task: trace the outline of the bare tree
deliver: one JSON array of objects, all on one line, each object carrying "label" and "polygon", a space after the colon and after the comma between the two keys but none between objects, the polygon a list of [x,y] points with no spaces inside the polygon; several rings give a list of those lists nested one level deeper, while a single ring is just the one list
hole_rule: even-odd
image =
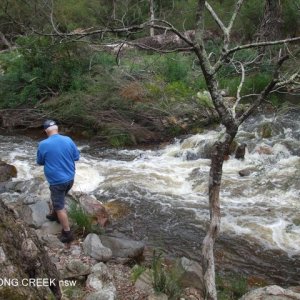
[{"label": "bare tree", "polygon": [[[149,0],[149,2],[150,8],[149,6],[150,14],[150,21],[151,23],[149,24],[153,24],[153,20],[155,19],[154,10],[154,0]],[[150,30],[150,36],[153,37],[154,35],[154,29],[151,25]]]}]

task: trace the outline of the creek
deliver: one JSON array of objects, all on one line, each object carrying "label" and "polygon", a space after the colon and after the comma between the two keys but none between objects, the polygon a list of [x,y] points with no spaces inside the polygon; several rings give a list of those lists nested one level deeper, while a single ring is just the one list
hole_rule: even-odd
[{"label": "creek", "polygon": [[[219,272],[234,272],[249,276],[256,276],[281,285],[299,284],[300,276],[300,120],[299,109],[287,112],[264,114],[250,118],[240,129],[236,139],[238,143],[247,143],[245,160],[237,160],[232,156],[224,162],[221,192],[221,205],[222,215],[220,235],[216,243],[216,264]],[[223,133],[223,128],[219,127],[214,130],[207,130],[202,133],[178,139],[166,146],[150,150],[116,150],[99,148],[88,144],[78,143],[81,153],[81,160],[76,164],[77,172],[73,189],[94,195],[102,202],[119,201],[128,205],[129,213],[120,220],[112,224],[110,230],[117,230],[137,239],[143,240],[149,245],[163,248],[169,253],[199,260],[201,249],[201,244],[209,217],[208,206],[208,176],[210,165],[209,154],[212,143]],[[23,136],[0,136],[0,156],[3,161],[15,165],[18,171],[18,176],[15,180],[26,180],[43,176],[43,169],[35,164],[37,141]],[[251,171],[249,176],[241,177],[239,171],[247,168]],[[271,133],[268,138],[262,138],[262,132],[267,129]]]}]

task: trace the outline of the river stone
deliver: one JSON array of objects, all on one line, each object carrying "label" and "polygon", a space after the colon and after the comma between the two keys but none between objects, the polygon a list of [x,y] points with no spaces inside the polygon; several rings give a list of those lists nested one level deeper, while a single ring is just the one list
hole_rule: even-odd
[{"label": "river stone", "polygon": [[274,285],[273,286],[269,286],[253,290],[244,295],[240,300],[259,300],[263,299],[264,300],[300,300],[300,294],[287,289],[284,289],[278,286]]},{"label": "river stone", "polygon": [[193,287],[200,290],[201,292],[203,289],[203,283],[202,268],[200,264],[198,262],[190,260],[185,257],[182,257],[179,262],[179,266],[182,271],[181,281],[181,285],[184,287]]},{"label": "river stone", "polygon": [[92,233],[91,233],[85,239],[83,243],[83,247],[84,253],[100,261],[108,261],[112,256],[112,250],[102,245],[100,238],[96,234]]},{"label": "river stone", "polygon": [[4,182],[9,180],[15,177],[17,177],[17,170],[15,166],[8,164],[0,160],[0,182]]},{"label": "river stone", "polygon": [[239,171],[239,175],[242,177],[248,176],[252,174],[254,172],[258,171],[257,168],[253,168],[249,167],[251,168],[246,168]]},{"label": "river stone", "polygon": [[26,205],[16,206],[16,209],[19,214],[20,218],[22,218],[27,224],[36,228],[40,228],[45,221],[46,219],[46,215],[49,211],[49,207],[46,201],[45,201],[40,200],[35,203],[30,205]]},{"label": "river stone", "polygon": [[125,258],[136,258],[142,255],[145,246],[143,242],[131,240],[125,238],[108,236],[101,236],[101,241],[103,245],[111,249],[112,250],[112,254],[114,257]]}]

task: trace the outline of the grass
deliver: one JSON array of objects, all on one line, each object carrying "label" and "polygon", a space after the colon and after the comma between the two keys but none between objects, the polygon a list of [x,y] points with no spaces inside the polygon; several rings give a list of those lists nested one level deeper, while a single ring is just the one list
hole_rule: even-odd
[{"label": "grass", "polygon": [[78,232],[83,236],[85,236],[90,233],[102,234],[103,233],[103,229],[100,225],[96,224],[93,223],[93,219],[92,216],[85,212],[80,206],[75,203],[72,203],[69,210],[68,215],[73,222],[75,227],[75,231]]}]

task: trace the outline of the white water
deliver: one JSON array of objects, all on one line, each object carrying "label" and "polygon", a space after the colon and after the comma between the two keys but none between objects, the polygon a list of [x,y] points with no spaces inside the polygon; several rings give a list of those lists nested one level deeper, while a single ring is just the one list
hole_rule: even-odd
[{"label": "white water", "polygon": [[[296,120],[286,121],[292,117],[282,120],[271,120],[278,123],[279,131],[270,139],[264,139],[260,138],[253,120],[249,120],[248,124],[240,130],[237,140],[249,144],[244,161],[237,160],[232,157],[224,163],[222,189],[221,194],[222,216],[221,233],[225,232],[230,235],[241,236],[262,245],[268,249],[280,249],[286,251],[289,256],[300,255],[300,189],[299,185],[300,165],[300,158],[295,151],[299,145],[299,138],[300,122]],[[201,221],[203,229],[208,219],[208,205],[207,182],[210,163],[209,159],[202,158],[187,160],[189,156],[203,153],[207,145],[212,143],[221,133],[217,131],[211,131],[201,134],[195,135],[181,142],[178,141],[162,149],[156,151],[128,150],[118,151],[124,156],[135,156],[136,158],[130,161],[107,159],[101,159],[95,155],[89,155],[87,151],[89,146],[85,145],[81,146],[82,152],[81,160],[77,164],[77,174],[75,180],[74,190],[109,196],[111,199],[118,198],[134,203],[141,200],[158,202],[162,204],[162,208],[175,206],[194,211],[196,219]],[[35,158],[37,142],[24,138],[0,137],[0,159],[17,166],[18,176],[15,180],[29,179],[43,176],[43,168],[35,165]],[[248,177],[240,177],[237,171],[249,167],[256,169]],[[271,154],[259,154],[259,150],[261,146],[269,148]],[[266,118],[261,117],[260,122],[265,122]],[[198,175],[190,175],[193,171]],[[292,142],[292,147],[288,147]]]}]

